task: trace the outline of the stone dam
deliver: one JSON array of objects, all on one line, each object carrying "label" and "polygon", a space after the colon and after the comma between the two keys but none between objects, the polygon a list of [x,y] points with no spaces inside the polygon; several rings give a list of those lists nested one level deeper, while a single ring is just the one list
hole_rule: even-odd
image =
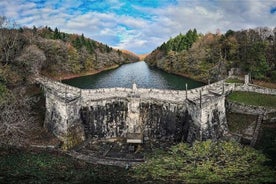
[{"label": "stone dam", "polygon": [[[171,141],[185,141],[191,143],[196,140],[202,140],[211,139],[216,140],[228,133],[226,116],[225,99],[226,94],[233,90],[245,90],[250,91],[250,87],[238,86],[221,81],[198,88],[190,90],[170,90],[148,89],[137,88],[135,84],[130,88],[83,89],[76,88],[44,77],[39,77],[35,80],[43,87],[46,100],[45,127],[49,130],[63,142],[63,148],[68,149],[88,139],[108,139],[125,138],[130,143],[145,143],[150,140]],[[267,93],[260,89],[259,93]]]}]

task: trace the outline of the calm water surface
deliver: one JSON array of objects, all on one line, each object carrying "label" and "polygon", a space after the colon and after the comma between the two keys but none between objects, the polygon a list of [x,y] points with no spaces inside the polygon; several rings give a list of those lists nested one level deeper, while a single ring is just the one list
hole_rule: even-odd
[{"label": "calm water surface", "polygon": [[135,82],[138,88],[147,88],[166,89],[170,89],[181,90],[185,89],[185,84],[187,83],[189,89],[195,88],[204,85],[203,83],[195,81],[191,79],[176,75],[165,72],[148,66],[144,61],[129,64],[125,64],[116,69],[112,70],[105,71],[94,75],[80,77],[62,81],[64,83],[81,88],[86,89],[109,88],[120,87],[131,88],[133,83]]}]

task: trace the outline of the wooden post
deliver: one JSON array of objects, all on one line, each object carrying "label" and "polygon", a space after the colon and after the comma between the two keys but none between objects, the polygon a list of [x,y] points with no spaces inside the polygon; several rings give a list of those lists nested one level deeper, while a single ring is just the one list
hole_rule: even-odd
[{"label": "wooden post", "polygon": [[188,89],[187,83],[185,84],[186,90],[185,89],[186,95],[186,99],[188,99],[187,92],[187,87]]},{"label": "wooden post", "polygon": [[66,85],[65,90],[65,100],[67,97],[68,85],[67,87]]},{"label": "wooden post", "polygon": [[202,91],[200,89],[200,109],[202,106]]}]

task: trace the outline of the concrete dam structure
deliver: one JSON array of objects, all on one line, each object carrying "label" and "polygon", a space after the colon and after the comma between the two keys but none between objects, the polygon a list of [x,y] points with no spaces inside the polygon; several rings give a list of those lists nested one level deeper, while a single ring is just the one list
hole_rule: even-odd
[{"label": "concrete dam structure", "polygon": [[152,140],[168,141],[181,141],[192,142],[196,140],[218,139],[224,135],[228,130],[226,119],[225,106],[225,93],[233,88],[233,86],[224,84],[224,80],[195,89],[182,91],[172,90],[146,89],[137,88],[135,84],[130,88],[85,89],[81,89],[74,87],[43,77],[40,77],[35,80],[42,85],[46,99],[45,127],[61,140],[65,149],[72,147],[87,139],[93,138],[100,139],[105,138],[109,139],[118,138],[125,138],[131,143],[140,143]]}]

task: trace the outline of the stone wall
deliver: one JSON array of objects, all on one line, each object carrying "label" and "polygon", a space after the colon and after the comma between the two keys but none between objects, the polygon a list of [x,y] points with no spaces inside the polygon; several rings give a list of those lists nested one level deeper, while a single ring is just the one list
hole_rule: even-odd
[{"label": "stone wall", "polygon": [[220,96],[210,100],[207,105],[207,103],[205,103],[201,110],[201,124],[203,132],[202,135],[202,140],[210,139],[217,140],[222,137],[223,137],[224,134],[228,132],[228,129],[226,117],[225,100],[225,96]]},{"label": "stone wall", "polygon": [[51,132],[59,139],[63,142],[63,148],[66,149],[81,142],[85,139],[84,134],[84,128],[81,121],[79,114],[80,101],[78,100],[67,101],[66,99],[57,97],[54,91],[49,92],[49,90],[46,94],[46,100],[45,104],[46,108],[44,126]]},{"label": "stone wall", "polygon": [[220,138],[227,130],[225,114],[223,81],[199,88],[186,91],[170,90],[146,89],[137,88],[136,86],[131,89],[125,88],[95,89],[97,90],[84,90],[68,86],[60,83],[43,78],[38,81],[43,84],[46,97],[46,111],[45,126],[64,142],[65,148],[70,147],[88,138],[103,138],[126,137],[127,133],[136,133],[143,134],[143,141],[156,140],[165,141],[169,140],[174,141],[183,141],[192,142],[195,140],[216,139]]},{"label": "stone wall", "polygon": [[237,91],[252,92],[264,94],[276,95],[276,89],[267,88],[251,84],[245,85],[247,84],[240,84],[230,83],[226,83],[225,86],[225,90],[229,92],[232,91]]},{"label": "stone wall", "polygon": [[126,133],[125,131],[127,128],[126,119],[128,111],[128,103],[126,99],[110,99],[112,100],[98,101],[93,102],[95,103],[90,103],[89,106],[82,106],[80,110],[80,114],[83,126],[84,126],[85,134],[86,138],[105,138],[120,137],[124,137]]},{"label": "stone wall", "polygon": [[146,140],[152,139],[166,141],[166,140],[171,141],[186,141],[188,134],[190,125],[192,121],[191,115],[190,115],[185,106],[176,104],[171,104],[167,102],[149,101],[144,101],[140,103],[140,116],[142,123],[142,128],[145,141]]},{"label": "stone wall", "polygon": [[[256,143],[259,138],[259,134],[261,130],[262,124],[268,122],[270,123],[275,122],[276,116],[275,118],[276,110],[276,109],[265,107],[259,106],[247,105],[236,102],[227,101],[226,104],[227,111],[230,113],[238,114],[238,116],[243,115],[249,115],[257,117],[253,120],[246,119],[245,122],[241,121],[238,123],[243,124],[243,129],[237,131],[239,131],[238,135],[236,132],[230,132],[234,135],[235,134],[238,139],[241,143],[249,144],[254,147]],[[245,128],[244,125],[248,125]],[[231,121],[228,122],[231,123]]]},{"label": "stone wall", "polygon": [[244,114],[255,115],[267,114],[276,112],[276,109],[265,107],[259,106],[247,105],[236,102],[227,101],[227,107],[228,111],[236,113],[240,113]]},{"label": "stone wall", "polygon": [[201,116],[197,114],[198,109],[194,110],[189,109],[186,103],[172,103],[168,101],[163,101],[151,99],[143,99],[130,97],[128,98],[121,98],[92,101],[88,102],[83,106],[81,108],[81,117],[85,132],[86,138],[105,138],[126,137],[127,133],[142,133],[144,142],[151,140],[172,141],[185,141],[192,142],[196,139],[200,139],[201,137],[200,124],[195,125],[196,119]]}]

